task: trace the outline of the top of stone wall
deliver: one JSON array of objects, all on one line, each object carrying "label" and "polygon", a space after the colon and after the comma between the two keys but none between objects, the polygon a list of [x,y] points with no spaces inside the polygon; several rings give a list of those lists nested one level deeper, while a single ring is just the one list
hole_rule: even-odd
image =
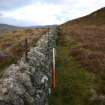
[{"label": "top of stone wall", "polygon": [[5,71],[1,79],[0,80],[0,105],[45,105],[44,103],[47,98],[48,90],[50,86],[49,81],[51,77],[51,72],[52,54],[52,49],[55,45],[57,36],[57,32],[56,29],[51,29],[50,32],[42,36],[40,40],[36,43],[36,47],[31,48],[29,52],[28,53],[28,62],[25,61],[24,56],[22,58],[17,64],[13,64],[5,70]]}]

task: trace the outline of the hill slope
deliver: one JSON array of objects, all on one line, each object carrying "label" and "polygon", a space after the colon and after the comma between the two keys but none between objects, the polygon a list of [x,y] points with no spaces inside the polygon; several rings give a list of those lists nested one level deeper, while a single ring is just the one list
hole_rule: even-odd
[{"label": "hill slope", "polygon": [[65,25],[96,25],[94,26],[99,25],[105,25],[105,7],[103,8],[101,8],[101,9],[90,14],[86,16],[82,17],[79,18],[71,21],[69,21],[63,24],[63,25],[67,26]]},{"label": "hill slope", "polygon": [[99,10],[98,11],[93,13],[89,15],[76,20],[74,20],[70,22],[68,22],[60,26],[60,31],[61,37],[64,37],[67,41],[72,40],[74,44],[71,50],[72,54],[77,60],[81,62],[81,64],[87,68],[91,71],[95,72],[104,71],[105,69],[105,18],[105,8],[103,8]]},{"label": "hill slope", "polygon": [[18,29],[19,27],[14,26],[5,24],[0,24],[0,32],[4,32],[11,31]]},{"label": "hill slope", "polygon": [[17,29],[13,31],[13,30],[12,26],[11,29],[12,31],[10,31],[2,33],[2,35],[0,37],[0,73],[2,69],[3,70],[5,70],[3,69],[12,63],[18,62],[16,61],[19,60],[24,53],[25,51],[25,41],[27,38],[28,42],[28,47],[30,47],[34,46],[36,42],[41,36],[47,32],[47,29],[33,29],[35,28],[31,29],[30,28],[28,29],[29,28],[23,29],[25,28]]},{"label": "hill slope", "polygon": [[105,105],[105,56],[105,19],[104,21],[105,15],[105,8],[103,8],[87,16],[74,20],[67,22],[59,26],[59,37],[57,51],[58,52],[57,59],[57,72],[58,76],[57,87],[53,93],[53,94],[50,99],[51,104],[58,105]]}]

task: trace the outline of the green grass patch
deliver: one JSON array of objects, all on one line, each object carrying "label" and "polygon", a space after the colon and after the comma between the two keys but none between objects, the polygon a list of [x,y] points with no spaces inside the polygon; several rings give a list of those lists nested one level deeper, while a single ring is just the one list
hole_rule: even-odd
[{"label": "green grass patch", "polygon": [[55,90],[51,92],[53,93],[52,94],[49,98],[49,104],[52,105],[101,105],[100,103],[94,102],[90,100],[93,95],[94,95],[93,90],[95,91],[97,85],[95,81],[95,76],[94,74],[89,72],[78,63],[70,54],[70,49],[73,45],[73,42],[71,45],[70,42],[66,42],[66,43],[62,45],[63,44],[58,43],[57,50],[56,64],[57,76],[57,86]]}]

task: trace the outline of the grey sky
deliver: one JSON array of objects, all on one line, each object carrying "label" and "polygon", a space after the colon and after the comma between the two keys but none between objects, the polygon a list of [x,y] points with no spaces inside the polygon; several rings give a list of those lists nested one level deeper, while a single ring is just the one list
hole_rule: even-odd
[{"label": "grey sky", "polygon": [[105,6],[105,0],[0,0],[0,23],[10,24],[15,25],[25,26],[34,25],[39,25],[56,24],[60,24],[66,21],[80,17],[88,14],[96,10]]},{"label": "grey sky", "polygon": [[8,10],[15,9],[28,4],[30,3],[30,0],[0,0],[0,10]]}]

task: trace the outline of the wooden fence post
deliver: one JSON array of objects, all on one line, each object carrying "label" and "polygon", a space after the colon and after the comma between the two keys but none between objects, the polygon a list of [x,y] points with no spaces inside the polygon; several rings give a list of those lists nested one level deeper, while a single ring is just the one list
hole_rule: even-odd
[{"label": "wooden fence post", "polygon": [[25,42],[25,60],[27,63],[28,59],[27,55],[28,53],[28,39],[26,37]]}]

